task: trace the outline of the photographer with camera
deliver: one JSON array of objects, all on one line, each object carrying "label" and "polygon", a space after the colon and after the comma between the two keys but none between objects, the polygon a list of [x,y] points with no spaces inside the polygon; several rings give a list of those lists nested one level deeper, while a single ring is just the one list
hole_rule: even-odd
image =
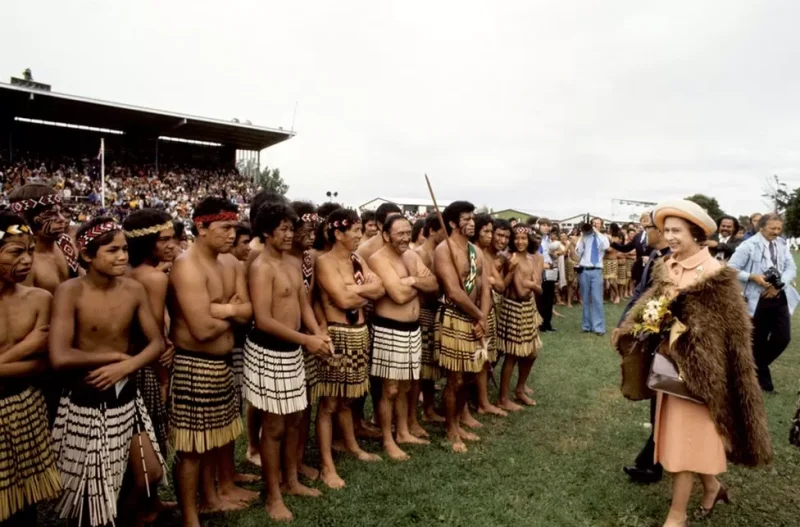
[{"label": "photographer with camera", "polygon": [[582,331],[594,333],[599,336],[604,335],[606,331],[603,301],[603,260],[605,251],[609,248],[610,242],[608,238],[599,232],[602,222],[599,218],[594,218],[591,223],[583,222],[580,227],[581,235],[576,244],[576,253],[580,259],[578,268],[580,289],[583,306]]},{"label": "photographer with camera", "polygon": [[790,342],[790,317],[800,300],[800,296],[791,284],[796,275],[796,265],[790,252],[786,240],[780,237],[783,226],[783,219],[778,214],[770,213],[762,216],[758,223],[759,232],[739,245],[728,265],[739,271],[739,280],[743,283],[744,293],[750,315],[753,317],[754,333],[753,340],[754,356],[758,370],[759,383],[764,391],[772,392],[774,388],[769,367],[783,352]]}]

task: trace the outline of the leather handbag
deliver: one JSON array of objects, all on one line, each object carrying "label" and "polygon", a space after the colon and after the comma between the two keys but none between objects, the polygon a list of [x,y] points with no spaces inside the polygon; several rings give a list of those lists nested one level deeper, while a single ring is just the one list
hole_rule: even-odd
[{"label": "leather handbag", "polygon": [[648,342],[636,339],[629,335],[622,335],[615,346],[621,353],[620,367],[621,373],[621,383],[620,387],[622,395],[627,399],[637,401],[650,399],[656,395],[647,385],[652,356],[648,349]]},{"label": "leather handbag", "polygon": [[661,392],[683,399],[702,404],[705,402],[698,398],[691,393],[685,383],[675,362],[657,351],[654,356],[647,382],[647,387],[654,391]]}]

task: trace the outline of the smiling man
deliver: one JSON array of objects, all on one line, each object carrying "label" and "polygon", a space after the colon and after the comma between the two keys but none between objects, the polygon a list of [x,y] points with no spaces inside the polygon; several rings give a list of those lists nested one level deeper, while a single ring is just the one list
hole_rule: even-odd
[{"label": "smiling man", "polygon": [[[384,222],[382,235],[385,246],[372,255],[368,262],[383,283],[387,295],[377,301],[373,321],[373,350],[371,375],[382,379],[382,391],[378,410],[385,452],[394,460],[408,460],[407,454],[401,450],[397,443],[428,444],[427,440],[419,439],[410,433],[408,422],[408,403],[407,396],[412,382],[420,379],[422,337],[419,320],[420,312],[420,293],[433,293],[439,289],[436,278],[423,263],[418,255],[410,249],[412,226],[406,218],[395,214]],[[396,443],[392,433],[393,414],[397,416],[396,430],[397,438]]]}]

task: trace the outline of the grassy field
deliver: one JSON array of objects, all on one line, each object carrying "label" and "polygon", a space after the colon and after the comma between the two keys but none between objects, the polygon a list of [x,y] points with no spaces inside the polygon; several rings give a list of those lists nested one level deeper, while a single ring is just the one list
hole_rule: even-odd
[{"label": "grassy field", "polygon": [[[442,427],[428,426],[434,440],[429,447],[408,447],[411,461],[365,464],[340,455],[337,461],[340,475],[347,481],[347,488],[341,491],[324,490],[323,498],[313,499],[286,498],[299,526],[489,525],[659,526],[669,507],[672,483],[668,477],[659,485],[643,486],[630,483],[621,468],[633,460],[648,435],[648,404],[627,402],[619,393],[618,359],[606,339],[580,333],[580,308],[561,308],[564,318],[556,319],[557,333],[544,334],[544,349],[535,367],[532,381],[538,406],[504,419],[483,417],[482,442],[471,445],[467,455],[453,455],[445,446]],[[722,479],[732,488],[732,506],[721,505],[706,525],[743,526],[787,526],[800,524],[800,451],[788,445],[788,431],[800,384],[800,357],[794,343],[774,367],[776,392],[765,399],[776,455],[775,464],[763,470],[747,470],[734,467]],[[204,523],[211,526],[260,526],[270,522],[260,501],[242,512],[206,517]],[[621,306],[606,306],[610,328],[620,316]],[[161,525],[180,525],[178,516],[162,519]],[[366,449],[380,453],[379,442],[364,442]],[[798,324],[794,324],[795,343],[800,342]],[[254,467],[244,464],[242,470],[255,473]],[[691,506],[696,507],[700,496],[697,491]],[[240,440],[238,456],[242,460],[243,444]],[[316,449],[311,458],[316,463]]]}]

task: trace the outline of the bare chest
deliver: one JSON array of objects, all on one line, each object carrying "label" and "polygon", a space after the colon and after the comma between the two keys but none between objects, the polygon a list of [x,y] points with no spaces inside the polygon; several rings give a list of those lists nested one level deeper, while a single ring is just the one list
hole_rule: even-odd
[{"label": "bare chest", "polygon": [[89,338],[94,341],[105,338],[116,338],[123,335],[127,335],[136,312],[136,303],[131,296],[126,294],[122,291],[105,292],[97,291],[88,291],[83,294],[77,303],[77,330],[81,339]]},{"label": "bare chest", "polygon": [[205,284],[210,299],[212,303],[226,303],[235,295],[235,269],[225,265],[218,261],[213,264],[203,264],[206,279]]},{"label": "bare chest", "polygon": [[33,303],[24,298],[10,298],[0,303],[0,350],[5,350],[16,344],[22,340],[34,329],[37,317],[37,311]]},{"label": "bare chest", "polygon": [[52,293],[63,282],[69,278],[67,262],[62,254],[54,252],[35,253],[32,270],[26,284],[44,289]]},{"label": "bare chest", "polygon": [[293,265],[287,262],[277,266],[275,276],[273,280],[273,297],[284,299],[297,295],[297,292],[300,287],[300,278],[298,269]]}]

